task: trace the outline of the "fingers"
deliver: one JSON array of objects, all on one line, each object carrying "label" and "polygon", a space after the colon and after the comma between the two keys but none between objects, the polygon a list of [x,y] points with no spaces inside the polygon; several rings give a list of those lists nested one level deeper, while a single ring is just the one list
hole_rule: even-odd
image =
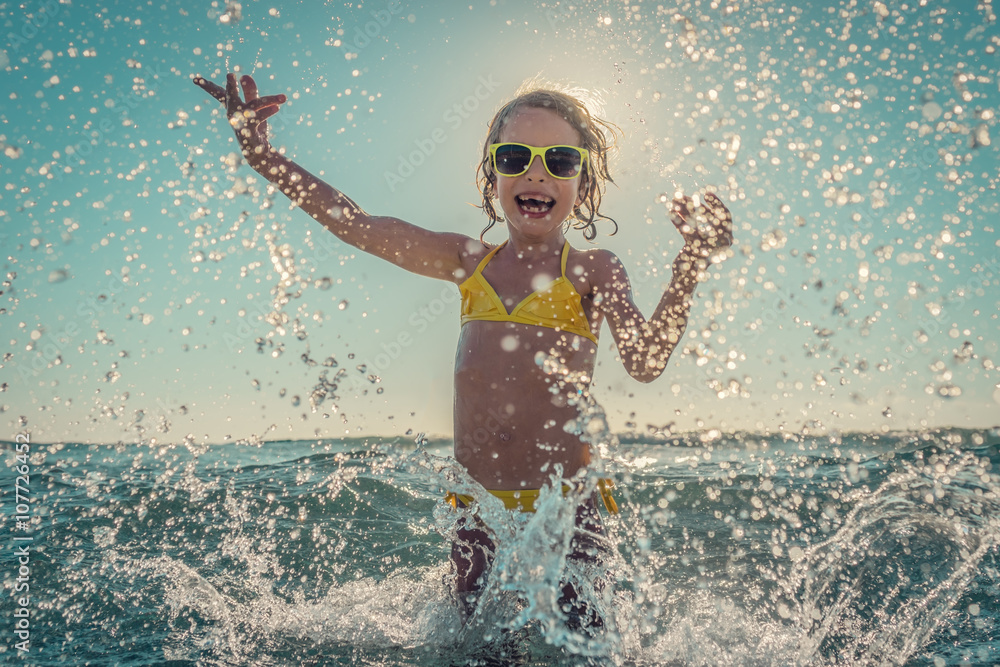
[{"label": "fingers", "polygon": [[258,118],[260,118],[263,112],[267,112],[264,118],[272,115],[278,111],[278,106],[286,101],[286,97],[282,94],[271,95],[256,99],[249,103],[248,106],[255,111]]},{"label": "fingers", "polygon": [[244,75],[240,78],[240,82],[247,104],[258,99],[258,91],[257,86],[253,78],[249,75]]},{"label": "fingers", "polygon": [[259,107],[264,108],[262,107],[276,106],[285,103],[287,99],[284,94],[277,94],[263,97],[258,100]]},{"label": "fingers", "polygon": [[193,77],[193,83],[201,88],[224,105],[226,102],[226,91],[224,89],[213,82],[201,77]]},{"label": "fingers", "polygon": [[684,238],[686,244],[702,253],[729,247],[733,242],[732,215],[720,198],[712,192],[706,192],[701,195],[699,203],[690,196],[679,195],[673,200],[671,210],[671,220]]},{"label": "fingers", "polygon": [[671,207],[670,219],[680,232],[686,237],[694,231],[694,227],[687,221],[694,216],[692,216],[694,205],[693,201],[689,196],[680,195],[673,199]]},{"label": "fingers", "polygon": [[[213,82],[202,77],[194,77],[193,82],[217,100],[225,105],[227,109],[227,113],[230,117],[244,109],[251,110],[258,121],[265,120],[276,113],[279,105],[287,101],[286,95],[280,94],[260,97],[256,83],[251,76],[245,75],[240,78],[238,87],[235,74],[229,73],[227,77],[225,89]],[[243,99],[240,95],[239,87],[242,87]]]},{"label": "fingers", "polygon": [[690,215],[694,205],[692,198],[685,195],[680,195],[673,200],[672,204],[673,212],[682,216],[686,216]]},{"label": "fingers", "polygon": [[[284,103],[287,99],[285,95],[281,94],[259,97],[258,89],[255,80],[249,75],[244,75],[240,80],[240,84],[242,88],[247,105],[252,109],[258,112],[258,117],[260,117],[260,111],[268,107],[272,107]],[[273,115],[273,111],[267,115]]]},{"label": "fingers", "polygon": [[242,101],[240,97],[239,91],[235,74],[227,73],[226,97],[225,101],[227,108],[227,113],[231,117],[239,111]]},{"label": "fingers", "polygon": [[267,119],[276,114],[279,110],[278,106],[274,105],[274,106],[265,107],[255,112],[255,120],[260,123],[264,123]]},{"label": "fingers", "polygon": [[730,212],[723,202],[718,196],[711,192],[707,192],[705,195],[706,204],[710,207],[715,214],[715,217],[727,224],[731,226],[732,222],[732,217]]},{"label": "fingers", "polygon": [[710,192],[705,195],[706,204],[711,208],[713,215],[708,217],[712,224],[712,228],[718,237],[719,244],[728,247],[733,243],[732,214],[719,197],[713,193]]}]

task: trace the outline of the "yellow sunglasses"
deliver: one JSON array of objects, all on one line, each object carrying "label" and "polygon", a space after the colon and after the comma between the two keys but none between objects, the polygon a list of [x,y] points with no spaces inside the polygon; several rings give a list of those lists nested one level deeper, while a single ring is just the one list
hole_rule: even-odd
[{"label": "yellow sunglasses", "polygon": [[565,180],[575,178],[589,161],[589,152],[585,149],[568,145],[555,145],[544,147],[537,147],[524,144],[507,142],[491,144],[489,148],[494,169],[500,175],[511,177],[519,176],[527,171],[536,155],[541,156],[546,170],[553,178]]}]

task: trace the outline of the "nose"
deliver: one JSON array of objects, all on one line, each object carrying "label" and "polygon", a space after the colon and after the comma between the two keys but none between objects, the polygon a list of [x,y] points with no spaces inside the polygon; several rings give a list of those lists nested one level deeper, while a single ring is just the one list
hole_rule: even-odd
[{"label": "nose", "polygon": [[544,157],[541,155],[534,155],[528,169],[525,174],[530,180],[544,180],[546,173],[544,162]]}]

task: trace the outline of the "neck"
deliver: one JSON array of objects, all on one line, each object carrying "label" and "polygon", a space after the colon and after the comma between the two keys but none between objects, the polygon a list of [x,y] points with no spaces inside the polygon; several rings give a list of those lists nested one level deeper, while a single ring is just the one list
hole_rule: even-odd
[{"label": "neck", "polygon": [[561,253],[566,241],[561,232],[558,235],[551,238],[536,240],[519,238],[512,236],[508,239],[507,248],[515,252],[520,258],[530,260],[540,259],[554,255],[561,255]]}]

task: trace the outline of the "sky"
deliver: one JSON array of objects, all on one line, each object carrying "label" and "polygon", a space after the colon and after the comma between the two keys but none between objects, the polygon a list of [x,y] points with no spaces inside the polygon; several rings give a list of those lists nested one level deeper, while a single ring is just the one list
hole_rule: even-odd
[{"label": "sky", "polygon": [[[343,245],[242,164],[221,106],[190,82],[196,74],[221,82],[228,70],[252,73],[263,94],[283,93],[290,99],[271,123],[272,143],[373,212],[476,237],[484,226],[474,172],[489,120],[526,80],[537,78],[582,89],[589,103],[623,130],[603,207],[620,229],[600,228],[596,243],[623,258],[640,308],[651,314],[669,280],[670,264],[682,244],[664,206],[674,192],[713,188],[734,212],[736,244],[698,288],[688,331],[662,378],[646,386],[627,378],[605,329],[592,391],[615,431],[654,435],[695,430],[775,432],[893,431],[952,426],[982,428],[1000,425],[1000,236],[997,221],[1000,32],[989,3],[794,5],[782,3],[494,2],[241,3],[0,3],[0,246],[2,253],[0,412],[9,439],[28,430],[36,442],[223,442],[363,435],[450,435],[454,354],[460,325],[455,286],[415,276]],[[568,238],[578,248],[589,244],[575,231]],[[486,239],[503,241],[500,225]]]}]

